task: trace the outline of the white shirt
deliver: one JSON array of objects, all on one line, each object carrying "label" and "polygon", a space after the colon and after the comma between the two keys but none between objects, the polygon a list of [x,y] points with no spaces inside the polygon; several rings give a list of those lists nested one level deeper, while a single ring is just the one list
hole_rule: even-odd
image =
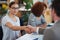
[{"label": "white shirt", "polygon": [[3,33],[3,40],[16,40],[16,37],[19,35],[20,31],[15,31],[9,28],[5,25],[8,21],[9,22],[13,25],[16,26],[20,26],[20,22],[18,17],[15,16],[17,21],[16,22],[11,19],[7,14],[6,17],[5,15],[2,19],[2,23]]}]

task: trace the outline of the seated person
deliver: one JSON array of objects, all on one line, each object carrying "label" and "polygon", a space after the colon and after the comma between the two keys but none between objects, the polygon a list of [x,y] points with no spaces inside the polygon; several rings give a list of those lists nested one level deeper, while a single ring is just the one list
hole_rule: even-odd
[{"label": "seated person", "polygon": [[31,11],[32,13],[30,15],[28,21],[28,25],[30,25],[36,27],[46,28],[46,22],[42,14],[43,14],[44,7],[42,2],[37,2],[32,6]]}]

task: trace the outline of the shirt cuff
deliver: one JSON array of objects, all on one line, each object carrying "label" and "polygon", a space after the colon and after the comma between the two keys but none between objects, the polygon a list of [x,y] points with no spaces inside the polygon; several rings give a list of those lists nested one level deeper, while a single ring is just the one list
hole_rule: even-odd
[{"label": "shirt cuff", "polygon": [[39,34],[38,30],[39,32],[39,28],[38,26],[36,30],[37,34]]}]

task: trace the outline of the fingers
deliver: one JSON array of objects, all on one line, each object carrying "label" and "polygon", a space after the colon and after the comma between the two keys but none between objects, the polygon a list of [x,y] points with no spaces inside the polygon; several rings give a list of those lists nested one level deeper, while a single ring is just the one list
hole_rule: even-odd
[{"label": "fingers", "polygon": [[30,25],[28,25],[29,30],[30,28],[31,33],[36,32],[37,27],[34,27]]},{"label": "fingers", "polygon": [[30,28],[26,27],[25,29],[26,33],[32,34],[30,33],[32,33]]},{"label": "fingers", "polygon": [[30,29],[31,27],[31,32],[36,32],[37,27],[34,27],[30,25],[28,25]]},{"label": "fingers", "polygon": [[30,34],[31,33],[36,32],[37,27],[33,27],[30,25],[28,25],[25,29],[26,32]]}]

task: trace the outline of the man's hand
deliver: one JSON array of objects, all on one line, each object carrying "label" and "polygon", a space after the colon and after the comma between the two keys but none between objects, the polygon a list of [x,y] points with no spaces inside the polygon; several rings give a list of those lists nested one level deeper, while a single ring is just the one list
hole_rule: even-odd
[{"label": "man's hand", "polygon": [[30,25],[28,25],[28,29],[29,27],[31,31],[31,33],[36,32],[37,27],[34,27]]},{"label": "man's hand", "polygon": [[31,33],[31,28],[27,27],[23,30],[27,31],[25,32],[31,34],[32,32]]},{"label": "man's hand", "polygon": [[38,27],[33,27],[30,25],[29,25],[23,29],[25,30],[25,31],[30,34],[34,32],[36,32],[37,28]]}]

